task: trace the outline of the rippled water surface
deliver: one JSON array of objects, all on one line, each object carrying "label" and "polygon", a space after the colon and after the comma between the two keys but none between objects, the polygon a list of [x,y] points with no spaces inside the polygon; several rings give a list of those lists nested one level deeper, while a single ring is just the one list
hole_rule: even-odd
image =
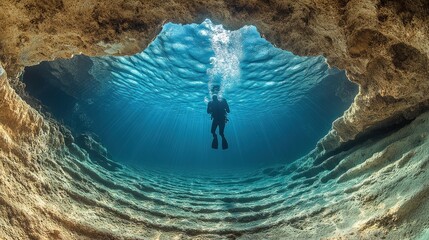
[{"label": "rippled water surface", "polygon": [[[254,26],[246,26],[236,31],[229,31],[206,20],[202,24],[180,25],[170,23],[165,25],[162,31],[146,50],[133,56],[119,57],[101,57],[93,58],[78,56],[70,60],[58,60],[27,69],[24,79],[32,93],[51,109],[54,114],[77,132],[82,131],[94,132],[111,153],[114,160],[139,166],[178,167],[189,169],[196,168],[208,169],[217,168],[235,169],[290,162],[313,149],[317,141],[327,133],[333,120],[340,116],[351,103],[358,89],[347,80],[344,72],[329,67],[322,56],[310,57],[301,57],[274,47],[262,38]],[[207,103],[213,94],[211,90],[213,85],[220,85],[220,96],[228,101],[231,111],[225,133],[230,145],[228,150],[211,150],[210,117],[206,112]],[[40,85],[49,86],[49,91],[41,89]]]}]

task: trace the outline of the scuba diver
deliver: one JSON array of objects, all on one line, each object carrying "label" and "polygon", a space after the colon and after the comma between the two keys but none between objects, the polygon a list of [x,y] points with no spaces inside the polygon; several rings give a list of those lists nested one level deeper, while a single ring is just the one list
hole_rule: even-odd
[{"label": "scuba diver", "polygon": [[[218,99],[217,95],[213,95],[212,99],[213,100],[208,103],[207,110],[207,114],[211,114],[212,124],[211,128],[211,132],[213,135],[212,148],[217,149],[218,149],[218,141],[216,133],[216,129],[219,125],[219,134],[222,138],[222,149],[227,149],[228,147],[228,143],[224,135],[224,131],[225,125],[228,120],[226,115],[230,112],[230,110],[226,100],[224,99]],[[217,86],[216,86],[212,89],[215,90]]]}]

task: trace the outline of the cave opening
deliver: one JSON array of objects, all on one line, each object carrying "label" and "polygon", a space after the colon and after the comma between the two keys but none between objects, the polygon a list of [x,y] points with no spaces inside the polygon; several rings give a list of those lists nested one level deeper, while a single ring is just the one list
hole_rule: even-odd
[{"label": "cave opening", "polygon": [[[332,122],[349,107],[358,91],[357,85],[347,79],[345,72],[328,66],[323,56],[302,57],[277,48],[263,38],[254,26],[247,26],[235,31],[225,30],[222,25],[215,25],[209,19],[200,24],[179,25],[171,23],[165,24],[156,39],[142,52],[132,56],[112,57],[88,57],[80,54],[70,59],[59,59],[26,68],[22,79],[30,96],[38,100],[53,117],[70,128],[75,137],[89,136],[104,145],[113,161],[141,168],[153,168],[167,170],[180,170],[200,172],[209,170],[250,170],[289,163],[310,152],[331,127]],[[231,109],[225,131],[230,146],[228,150],[210,148],[212,137],[210,132],[211,120],[206,111],[207,103],[213,94],[212,89],[216,85],[220,86],[219,95],[228,100]]]}]

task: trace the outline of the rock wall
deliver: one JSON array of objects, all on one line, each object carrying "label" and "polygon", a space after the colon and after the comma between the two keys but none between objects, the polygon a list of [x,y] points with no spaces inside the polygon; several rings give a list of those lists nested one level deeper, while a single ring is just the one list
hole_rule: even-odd
[{"label": "rock wall", "polygon": [[[242,203],[251,202],[251,206],[234,207],[222,216],[243,211],[247,214],[225,219],[218,216],[209,219],[199,216],[215,210],[202,208],[188,217],[166,215],[139,207],[138,202],[148,201],[147,206],[164,203],[146,195],[152,191],[135,185],[131,188],[118,182],[136,183],[135,175],[122,178],[127,172],[115,174],[104,171],[99,164],[92,162],[88,154],[62,133],[58,125],[47,120],[23,101],[9,85],[24,67],[55,58],[65,58],[82,53],[92,56],[133,54],[144,49],[159,31],[165,22],[190,23],[209,18],[230,28],[238,28],[245,24],[252,24],[258,27],[263,36],[280,47],[301,55],[324,55],[330,64],[346,70],[350,79],[360,84],[360,93],[344,116],[334,122],[332,131],[319,143],[319,152],[328,152],[372,129],[416,116],[427,107],[429,95],[428,67],[429,41],[429,2],[424,0],[407,1],[363,0],[244,1],[167,1],[25,0],[1,0],[0,5],[0,62],[5,71],[0,67],[0,237],[8,239],[125,239],[167,237],[233,238],[238,237],[248,238],[272,236],[311,238],[321,237],[374,238],[416,238],[424,230],[427,217],[416,212],[427,211],[428,155],[427,114],[419,118],[408,127],[389,137],[363,143],[320,162],[310,156],[300,160],[301,167],[267,171],[259,174],[280,178],[270,185],[279,186],[254,198],[246,192],[234,199]],[[257,219],[276,213],[279,218],[269,218],[270,228],[258,228],[251,224],[246,228],[231,229],[210,225],[216,221],[248,224],[256,219],[251,212],[258,212]],[[261,196],[269,196],[270,201],[306,199],[276,210],[279,202],[271,202],[260,205]],[[186,227],[171,224],[172,219],[179,219]],[[222,207],[231,204],[231,198],[225,197]],[[208,223],[204,225],[194,224],[200,220]],[[130,202],[121,195],[133,198]],[[291,180],[284,186],[285,179]]]}]

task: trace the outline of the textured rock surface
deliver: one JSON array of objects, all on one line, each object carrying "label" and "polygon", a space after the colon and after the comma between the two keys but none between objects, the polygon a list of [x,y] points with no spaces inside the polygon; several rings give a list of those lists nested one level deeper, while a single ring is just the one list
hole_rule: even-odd
[{"label": "textured rock surface", "polygon": [[[82,53],[89,55],[132,54],[145,48],[166,21],[184,23],[199,22],[208,17],[231,28],[237,28],[245,24],[255,24],[266,38],[280,47],[302,55],[324,54],[332,65],[346,69],[350,78],[361,85],[360,92],[351,108],[335,122],[331,133],[321,142],[319,150],[330,150],[373,127],[403,118],[412,118],[428,105],[429,4],[426,0],[407,1],[361,0],[339,1],[329,0],[307,1],[122,1],[2,0],[0,4],[0,60],[10,79],[0,70],[0,237],[6,239],[85,239],[186,238],[199,236],[203,238],[238,237],[245,239],[272,237],[293,238],[340,237],[361,239],[386,238],[398,239],[419,237],[427,226],[427,214],[417,214],[428,211],[428,143],[427,133],[429,116],[425,114],[403,129],[383,139],[370,140],[315,164],[312,158],[305,158],[298,161],[302,166],[296,169],[272,169],[260,173],[261,187],[255,196],[244,190],[232,200],[227,196],[218,196],[223,201],[218,204],[229,211],[200,207],[181,209],[183,215],[166,215],[165,210],[178,208],[176,195],[168,196],[165,191],[176,190],[179,195],[184,183],[179,179],[166,189],[167,183],[156,188],[135,184],[141,181],[133,172],[124,170],[108,171],[91,161],[88,153],[62,134],[57,125],[45,119],[21,99],[10,86],[9,82],[25,67],[42,61]],[[187,199],[189,205],[212,203],[213,199],[205,199],[196,193],[197,200]],[[243,223],[239,229],[228,222]],[[263,223],[254,223],[255,219],[267,220]],[[203,191],[204,196],[216,193]],[[236,206],[230,206],[234,201],[241,202]],[[261,197],[267,198],[269,202],[262,202]]]}]

